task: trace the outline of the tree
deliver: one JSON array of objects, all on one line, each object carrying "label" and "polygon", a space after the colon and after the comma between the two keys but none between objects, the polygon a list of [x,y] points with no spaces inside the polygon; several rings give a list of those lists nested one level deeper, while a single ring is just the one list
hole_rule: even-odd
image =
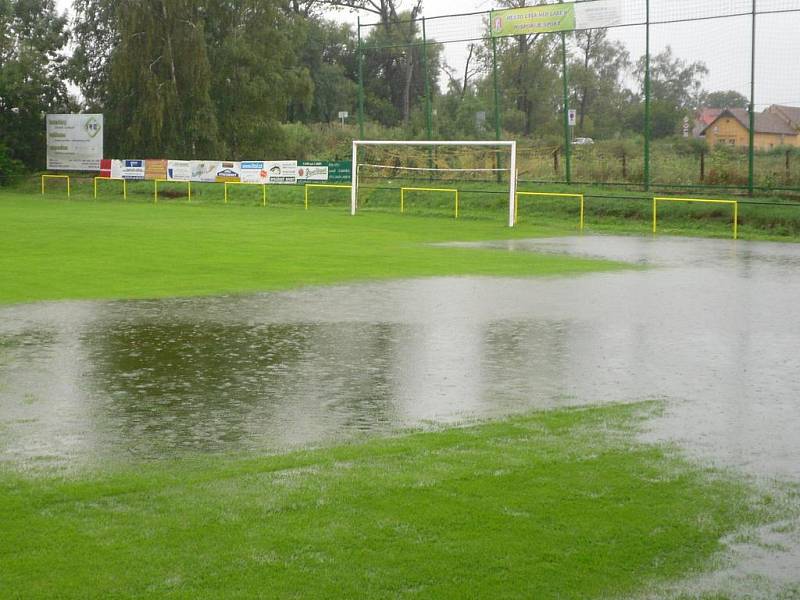
[{"label": "tree", "polygon": [[[622,43],[607,40],[607,29],[595,29],[575,32],[572,61],[569,66],[569,81],[571,89],[571,106],[577,110],[578,116],[577,128],[580,133],[609,136],[620,131],[622,127],[622,112],[624,93],[623,78],[630,66],[629,54]],[[591,115],[593,122],[593,130],[587,131],[586,117]]]},{"label": "tree", "polygon": [[110,56],[108,90],[104,104],[110,148],[124,155],[203,157],[216,155],[220,147],[216,117],[211,99],[211,69],[206,51],[203,21],[204,7],[196,0],[181,0],[174,2],[159,0],[125,0],[117,4],[115,14],[119,43]]},{"label": "tree", "polygon": [[250,158],[279,152],[285,139],[279,124],[290,116],[289,110],[291,106],[311,107],[314,88],[308,68],[299,63],[300,48],[306,41],[303,17],[290,14],[278,0],[212,0],[206,2],[206,40],[212,72],[212,83],[215,111],[220,127],[220,131],[231,158]]},{"label": "tree", "polygon": [[344,110],[353,113],[357,94],[355,37],[350,25],[342,25],[317,17],[304,18],[304,25],[306,30],[305,41],[298,49],[299,55],[298,62],[308,68],[313,85],[313,97],[310,107],[295,98],[290,102],[289,120],[297,119],[308,122],[330,122],[336,119],[339,111]]},{"label": "tree", "polygon": [[15,159],[32,168],[44,167],[46,153],[45,114],[49,112],[69,112],[74,106],[67,92],[64,75],[65,55],[64,51],[69,40],[66,16],[57,14],[53,0],[0,0],[0,138],[7,148],[6,162]]},{"label": "tree", "polygon": [[701,94],[700,104],[705,107],[712,108],[749,108],[749,99],[742,94],[734,90],[722,91],[708,92]]},{"label": "tree", "polygon": [[432,96],[436,95],[438,89],[437,78],[441,63],[441,46],[429,42],[424,50],[414,11],[399,15],[395,24],[373,27],[364,41],[364,72],[366,107],[370,117],[387,126],[409,123],[412,111],[421,105],[425,96],[425,61],[427,59],[428,87]]},{"label": "tree", "polygon": [[[701,103],[702,93],[702,79],[709,71],[703,62],[688,62],[674,56],[671,47],[667,46],[664,50],[650,59],[650,70],[651,132],[653,137],[662,137],[676,133],[678,127],[684,117],[698,108]],[[644,77],[647,57],[643,56],[638,61],[635,73],[639,80],[641,92],[640,102],[644,95]],[[642,130],[643,118],[639,117],[643,108],[639,106],[631,123],[635,129]]]}]

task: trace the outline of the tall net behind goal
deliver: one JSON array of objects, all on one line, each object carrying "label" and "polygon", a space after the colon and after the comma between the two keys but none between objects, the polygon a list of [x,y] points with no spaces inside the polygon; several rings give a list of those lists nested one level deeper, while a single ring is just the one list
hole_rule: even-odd
[{"label": "tall net behind goal", "polygon": [[353,167],[351,198],[351,213],[355,214],[358,209],[373,208],[430,214],[448,212],[457,217],[461,215],[500,214],[507,215],[509,227],[514,225],[514,200],[516,188],[516,141],[435,141],[355,141],[353,143]]}]

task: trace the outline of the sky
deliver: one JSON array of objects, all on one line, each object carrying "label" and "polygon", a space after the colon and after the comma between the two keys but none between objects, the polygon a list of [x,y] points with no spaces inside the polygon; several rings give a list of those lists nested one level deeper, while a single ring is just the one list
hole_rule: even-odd
[{"label": "sky", "polygon": [[[750,91],[750,17],[745,16],[656,26],[651,29],[651,53],[655,55],[669,45],[676,56],[688,62],[703,61],[710,72],[704,80],[704,88],[710,91],[735,90],[749,97]],[[800,78],[796,74],[796,61],[800,53],[800,12],[762,15],[757,16],[756,75],[756,109],[762,109],[773,103],[800,106]],[[424,0],[424,16],[429,17],[449,14],[491,10],[495,3],[491,0]],[[645,53],[644,27],[622,27],[609,29],[609,36],[623,42],[634,60]],[[445,44],[445,60],[457,72],[462,71],[467,56],[467,43]],[[463,23],[467,37],[474,37],[474,22],[455,19],[446,23],[449,36]],[[355,24],[357,13],[338,11],[330,15],[334,20]],[[795,3],[785,0],[764,0],[781,9]],[[72,0],[55,0],[59,10],[69,10]],[[697,0],[669,0],[671,7],[689,2],[696,6]],[[375,22],[375,15],[362,12],[361,17],[363,22]],[[745,0],[726,0],[725,6],[737,6]],[[622,5],[635,4],[632,0],[619,0]],[[411,0],[405,0],[400,6],[411,7]],[[707,5],[713,5],[715,0],[711,0]]]}]

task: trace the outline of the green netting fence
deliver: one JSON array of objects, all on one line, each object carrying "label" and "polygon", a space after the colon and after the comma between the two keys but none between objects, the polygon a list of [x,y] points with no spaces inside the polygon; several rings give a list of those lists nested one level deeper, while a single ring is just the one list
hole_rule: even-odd
[{"label": "green netting fence", "polygon": [[[362,139],[366,123],[374,122],[417,139],[518,139],[520,182],[612,185],[646,190],[658,188],[786,192],[800,192],[800,76],[794,63],[800,54],[800,2],[793,0],[589,0],[546,7],[566,7],[581,17],[564,30],[502,35],[502,14],[489,11],[430,17],[388,16],[379,22],[358,22],[358,122]],[[581,27],[582,23],[603,26]]]}]

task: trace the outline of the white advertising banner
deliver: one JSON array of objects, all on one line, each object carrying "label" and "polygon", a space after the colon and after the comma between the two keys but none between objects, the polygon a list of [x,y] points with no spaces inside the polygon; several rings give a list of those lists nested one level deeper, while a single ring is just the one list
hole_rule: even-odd
[{"label": "white advertising banner", "polygon": [[300,181],[323,182],[328,180],[329,173],[329,168],[327,164],[320,161],[316,164],[308,162],[298,165],[297,172],[297,179]]},{"label": "white advertising banner", "polygon": [[190,161],[180,160],[168,160],[167,178],[171,180],[182,181],[192,181],[192,164]]},{"label": "white advertising banner", "polygon": [[297,180],[297,160],[293,161],[267,161],[264,163],[268,176],[268,183],[277,184],[294,184]]},{"label": "white advertising banner", "polygon": [[578,29],[600,28],[604,28],[616,26],[623,24],[623,15],[622,2],[619,0],[598,0],[591,2],[575,2],[575,11],[576,25]]},{"label": "white advertising banner", "polygon": [[269,182],[265,161],[242,161],[240,164],[240,171],[241,181],[245,183],[253,183],[264,184]]},{"label": "white advertising banner", "polygon": [[46,118],[47,153],[47,170],[74,170],[97,171],[101,169],[100,161],[103,157],[103,114],[48,114]]},{"label": "white advertising banner", "polygon": [[144,179],[145,175],[145,164],[144,160],[129,160],[112,160],[111,165],[111,177],[117,179]]},{"label": "white advertising banner", "polygon": [[191,180],[197,182],[216,182],[216,173],[222,169],[222,163],[217,161],[191,161]]}]

